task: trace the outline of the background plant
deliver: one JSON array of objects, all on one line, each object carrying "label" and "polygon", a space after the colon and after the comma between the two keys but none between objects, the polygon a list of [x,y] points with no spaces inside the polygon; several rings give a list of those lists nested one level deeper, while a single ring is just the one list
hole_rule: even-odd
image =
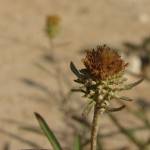
[{"label": "background plant", "polygon": [[[87,55],[83,61],[86,67],[86,68],[79,70],[75,67],[75,66],[71,61],[70,67],[72,71],[76,76],[78,78],[74,81],[82,85],[78,88],[74,89],[72,89],[72,91],[84,93],[84,97],[91,99],[91,100],[85,108],[84,113],[89,113],[92,107],[94,107],[94,111],[93,122],[91,132],[91,150],[96,150],[97,145],[96,143],[98,134],[99,120],[99,114],[103,114],[105,112],[111,112],[118,111],[122,110],[125,106],[126,105],[123,105],[117,108],[111,108],[110,109],[109,104],[112,99],[131,101],[131,99],[126,97],[120,97],[117,93],[123,90],[128,90],[132,88],[142,82],[143,79],[140,80],[136,82],[129,84],[125,84],[127,80],[123,77],[124,71],[124,70],[127,65],[120,57],[119,55],[108,47],[104,46],[100,46],[102,47],[97,47],[97,49],[92,51],[87,51]],[[50,129],[44,120],[40,115],[36,113],[36,118],[37,118],[40,125],[45,134],[48,138],[52,145],[54,149],[54,150],[58,150],[62,149],[59,143]],[[127,133],[127,134],[132,141],[132,138],[134,142],[139,144],[139,146],[143,148],[143,143],[141,146],[138,141],[137,143],[131,135],[118,124],[115,118],[111,115],[110,115],[112,120],[121,128],[123,132]],[[79,145],[80,141],[78,141],[77,148],[80,149]],[[109,68],[111,70],[108,70],[108,66]]]}]

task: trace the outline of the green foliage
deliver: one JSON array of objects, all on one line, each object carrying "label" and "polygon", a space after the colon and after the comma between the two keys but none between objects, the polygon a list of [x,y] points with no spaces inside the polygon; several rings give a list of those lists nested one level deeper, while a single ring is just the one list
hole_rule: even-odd
[{"label": "green foliage", "polygon": [[80,137],[78,136],[76,136],[74,141],[74,145],[73,150],[81,150],[81,144]]},{"label": "green foliage", "polygon": [[37,119],[39,124],[45,135],[47,137],[53,148],[53,150],[62,150],[62,149],[57,139],[50,128],[49,127],[46,122],[40,114],[36,113],[35,112],[36,119]]},{"label": "green foliage", "polygon": [[[34,113],[43,132],[48,139],[51,144],[53,148],[53,150],[62,150],[61,146],[58,141],[51,129],[50,129],[48,125],[41,115],[37,113]],[[73,150],[81,150],[81,144],[80,137],[78,136],[76,136],[74,141]]]}]

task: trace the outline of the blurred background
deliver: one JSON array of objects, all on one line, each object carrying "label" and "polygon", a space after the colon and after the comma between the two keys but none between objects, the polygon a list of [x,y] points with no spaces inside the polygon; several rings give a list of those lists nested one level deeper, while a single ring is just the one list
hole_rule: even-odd
[{"label": "blurred background", "polygon": [[[76,78],[71,72],[69,67],[70,61],[74,62],[78,68],[84,67],[81,61],[85,49],[96,47],[97,45],[106,44],[118,50],[122,56],[129,62],[129,67],[126,74],[131,83],[143,77],[145,78],[144,82],[132,90],[123,94],[131,97],[135,101],[126,103],[127,108],[120,112],[102,116],[98,142],[99,144],[99,150],[145,150],[150,148],[150,60],[150,0],[67,0],[0,0],[0,95],[0,149],[5,150],[9,150],[33,148],[50,148],[48,141],[41,133],[37,122],[32,112],[39,112],[46,120],[58,138],[65,150],[72,150],[73,141],[76,136],[80,136],[83,149],[89,150],[90,128],[92,112],[87,119],[83,119],[81,115],[86,101],[81,94],[74,93],[70,93],[70,89],[76,84],[72,81]],[[49,17],[55,15],[54,22],[59,29],[53,28],[48,31],[47,29]],[[50,34],[54,31],[54,36]]]}]

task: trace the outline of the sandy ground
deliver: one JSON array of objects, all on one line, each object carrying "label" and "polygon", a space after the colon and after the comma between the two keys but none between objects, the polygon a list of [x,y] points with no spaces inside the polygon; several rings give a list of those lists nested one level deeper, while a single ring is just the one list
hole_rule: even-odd
[{"label": "sandy ground", "polygon": [[[49,143],[43,136],[23,130],[22,128],[33,126],[38,127],[38,125],[34,117],[33,112],[39,112],[45,117],[61,141],[62,145],[68,147],[72,144],[74,131],[72,127],[65,121],[69,119],[69,123],[72,124],[71,118],[65,116],[61,109],[62,98],[61,94],[66,94],[72,84],[72,80],[74,78],[69,69],[69,63],[72,59],[79,67],[81,56],[79,50],[99,44],[105,43],[114,47],[121,47],[122,43],[128,41],[138,43],[144,38],[150,36],[150,1],[148,0],[91,0],[8,0],[0,0],[0,65],[1,69],[0,74],[0,149],[9,147],[11,150],[38,147],[49,148]],[[62,20],[62,31],[59,36],[55,39],[55,52],[56,62],[48,62],[43,56],[49,52],[51,53],[49,42],[44,32],[45,19],[47,15],[51,15],[52,14],[57,14],[61,16]],[[149,99],[149,90],[150,86],[148,82],[144,82],[143,84],[130,92],[129,95],[135,98],[142,97],[140,98]],[[110,140],[114,146],[119,145],[120,148],[123,145],[130,145],[127,149],[137,150],[136,146],[126,139],[124,136],[118,135],[118,139],[125,142],[118,142],[118,140],[112,139],[104,141],[109,148],[113,147],[106,143]],[[126,116],[124,111],[118,117],[128,123],[128,126],[140,125],[141,122],[129,116]],[[111,124],[107,116],[102,125],[111,129]],[[142,139],[147,137],[150,131],[146,130],[147,131],[138,133]],[[40,64],[48,69],[43,71],[39,66]],[[105,127],[103,131],[105,133]]]}]

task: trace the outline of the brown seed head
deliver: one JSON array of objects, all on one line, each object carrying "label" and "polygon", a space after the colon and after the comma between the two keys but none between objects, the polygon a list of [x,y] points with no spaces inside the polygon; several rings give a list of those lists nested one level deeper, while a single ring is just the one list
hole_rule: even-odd
[{"label": "brown seed head", "polygon": [[48,16],[46,19],[46,29],[45,27],[46,31],[47,35],[48,33],[49,38],[51,38],[51,39],[55,37],[55,35],[56,37],[60,30],[60,24],[61,18],[57,15],[50,15],[52,16]]},{"label": "brown seed head", "polygon": [[104,80],[124,70],[127,65],[128,64],[124,62],[118,54],[117,52],[108,47],[104,45],[105,46],[98,46],[96,50],[95,49],[91,50],[87,50],[87,52],[86,56],[83,60],[83,62],[86,68],[89,72],[92,77],[93,78],[97,80]]},{"label": "brown seed head", "polygon": [[60,17],[57,15],[49,15],[51,16],[47,16],[46,23],[48,26],[51,25],[56,25],[57,26],[60,22]]}]

